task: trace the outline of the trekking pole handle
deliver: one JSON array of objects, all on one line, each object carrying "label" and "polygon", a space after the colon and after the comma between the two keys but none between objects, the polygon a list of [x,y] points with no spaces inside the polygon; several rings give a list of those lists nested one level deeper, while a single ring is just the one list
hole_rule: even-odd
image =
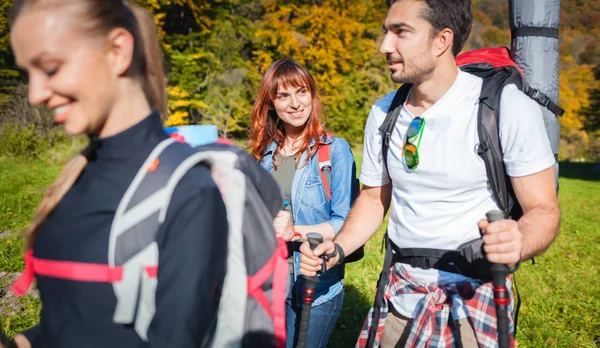
[{"label": "trekking pole handle", "polygon": [[[319,278],[316,276],[311,277],[305,277],[304,287],[302,296],[303,304],[300,320],[296,348],[306,348],[307,344],[309,323],[312,304],[314,302],[316,290],[316,286],[319,282]],[[314,250],[319,244],[323,242],[323,237],[317,233],[311,232],[306,234],[311,250]]]},{"label": "trekking pole handle", "polygon": [[[323,242],[323,237],[318,233],[312,232],[310,232],[306,234],[311,250],[313,250],[314,251],[317,246]],[[316,275],[312,277],[305,277],[306,281],[305,282],[305,288],[310,288],[314,289],[319,281],[319,279]],[[315,284],[310,284],[313,283]],[[313,299],[314,301],[314,296]]]},{"label": "trekking pole handle", "polygon": [[505,219],[504,218],[504,213],[501,211],[497,210],[493,210],[486,213],[486,217],[487,219],[490,223],[493,222],[497,221]]},{"label": "trekking pole handle", "polygon": [[[323,243],[323,238],[321,234],[314,232],[310,232],[306,234],[311,250],[315,251],[315,249],[319,244]],[[321,269],[321,270],[316,273],[318,274],[323,274],[324,270],[324,268]],[[323,263],[323,267],[325,267],[324,265]]]},{"label": "trekking pole handle", "polygon": [[[498,338],[498,343],[500,348],[510,348],[510,338],[508,328],[508,315],[507,310],[510,299],[508,289],[506,286],[506,278],[510,272],[509,268],[503,264],[492,263],[491,270],[493,284],[494,304],[495,302],[496,311]],[[489,223],[490,223],[504,219],[504,213],[501,211],[496,210],[490,211],[485,215]]]},{"label": "trekking pole handle", "polygon": [[307,236],[311,250],[315,251],[314,250],[317,246],[323,242],[323,237],[318,233],[313,232],[309,232],[306,236]]}]

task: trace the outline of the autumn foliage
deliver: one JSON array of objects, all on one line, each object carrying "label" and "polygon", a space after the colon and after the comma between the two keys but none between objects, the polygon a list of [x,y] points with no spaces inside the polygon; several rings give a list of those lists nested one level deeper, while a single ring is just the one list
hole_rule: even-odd
[{"label": "autumn foliage", "polygon": [[[316,80],[328,117],[327,129],[355,144],[362,143],[364,123],[371,105],[380,97],[397,87],[391,83],[383,56],[379,52],[379,44],[382,37],[382,23],[386,13],[385,0],[137,0],[154,14],[167,61],[169,102],[168,125],[207,123],[216,124],[224,137],[246,138],[250,113],[263,72],[276,58],[291,57],[307,67]],[[596,0],[562,0],[560,38],[560,105],[567,111],[561,119],[561,159],[583,159],[599,161],[600,135],[598,128],[598,108],[600,104],[600,76],[594,76],[594,66],[600,66],[600,2]],[[510,45],[510,30],[508,26],[508,0],[473,0],[474,23],[472,33],[465,49]],[[6,24],[6,12],[12,1],[0,0],[0,103],[7,102],[13,88],[20,80],[13,67]]]}]

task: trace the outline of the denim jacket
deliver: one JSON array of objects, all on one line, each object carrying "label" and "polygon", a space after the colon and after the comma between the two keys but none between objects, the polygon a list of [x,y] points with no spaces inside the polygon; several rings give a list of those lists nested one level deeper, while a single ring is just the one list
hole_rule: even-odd
[{"label": "denim jacket", "polygon": [[[332,171],[331,172],[331,203],[328,202],[324,186],[321,180],[317,151],[305,164],[307,152],[301,154],[296,171],[293,178],[291,190],[292,217],[294,225],[316,225],[324,222],[329,223],[337,235],[343,225],[357,194],[356,164],[349,144],[342,138],[326,136],[320,143],[325,144],[331,144],[330,150]],[[316,289],[316,295],[313,307],[330,300],[343,291],[344,266],[336,266],[324,274],[319,276],[320,281]],[[294,273],[296,297],[298,305],[301,305],[304,282],[300,272],[300,254],[297,250],[293,255],[294,261]],[[267,171],[272,172],[273,168],[273,153],[277,147],[277,143],[271,143],[264,152],[264,157],[261,164]],[[311,149],[317,143],[313,140],[310,144]]]}]

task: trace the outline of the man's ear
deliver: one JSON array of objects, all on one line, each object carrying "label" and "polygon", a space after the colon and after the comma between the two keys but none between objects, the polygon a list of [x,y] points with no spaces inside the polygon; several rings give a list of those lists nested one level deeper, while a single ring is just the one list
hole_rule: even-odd
[{"label": "man's ear", "polygon": [[451,29],[445,28],[434,36],[432,48],[434,52],[433,52],[435,56],[441,56],[448,50],[452,51],[454,35]]},{"label": "man's ear", "polygon": [[132,34],[128,31],[122,28],[115,28],[108,34],[107,43],[107,57],[112,70],[116,76],[121,76],[125,75],[131,66],[133,58],[134,46],[135,41]]}]

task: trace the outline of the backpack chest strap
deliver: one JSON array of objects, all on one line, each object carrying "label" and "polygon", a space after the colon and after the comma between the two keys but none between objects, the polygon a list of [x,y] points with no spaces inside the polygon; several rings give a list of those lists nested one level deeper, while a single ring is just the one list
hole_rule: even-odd
[{"label": "backpack chest strap", "polygon": [[[36,275],[54,278],[83,282],[94,282],[109,283],[120,282],[123,278],[124,267],[120,266],[112,267],[106,264],[89,263],[69,261],[44,259],[34,257],[32,251],[28,251],[25,255],[25,269],[13,287],[13,292],[21,296],[29,289]],[[141,269],[146,273],[149,278],[156,278],[157,274],[157,265],[145,266]]]}]

